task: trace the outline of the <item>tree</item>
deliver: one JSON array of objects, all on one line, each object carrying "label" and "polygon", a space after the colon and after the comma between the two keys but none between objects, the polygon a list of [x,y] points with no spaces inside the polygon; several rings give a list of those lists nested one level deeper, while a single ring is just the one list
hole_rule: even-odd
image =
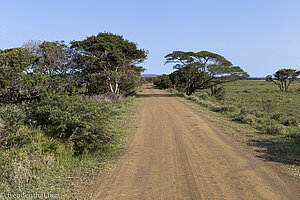
[{"label": "tree", "polygon": [[176,73],[172,75],[173,81],[176,81],[178,86],[184,87],[187,95],[190,95],[196,91],[196,89],[202,89],[211,88],[217,85],[227,82],[242,79],[249,77],[249,75],[245,72],[238,66],[233,66],[231,62],[227,60],[222,56],[217,54],[206,51],[196,52],[198,53],[191,52],[175,51],[165,56],[166,60],[165,64],[170,63],[175,63],[174,68]]},{"label": "tree", "polygon": [[35,50],[35,54],[37,55],[37,59],[35,64],[32,69],[38,70],[40,73],[45,74],[51,75],[55,74],[59,74],[62,76],[66,76],[66,75],[70,69],[70,67],[72,60],[72,54],[70,48],[63,42],[65,41],[55,41],[51,42],[47,41],[45,41],[40,44],[39,44]]},{"label": "tree", "polygon": [[36,59],[36,56],[30,51],[26,49],[22,48],[13,48],[11,49],[7,49],[0,52],[0,91],[1,101],[6,103],[10,103],[21,102],[26,95],[27,97],[27,88],[25,80],[27,75],[30,71],[31,66],[32,66]]},{"label": "tree", "polygon": [[[136,44],[125,39],[121,36],[110,33],[100,33],[96,36],[91,36],[82,41],[74,41],[70,43],[72,44],[71,48],[75,49],[78,53],[77,58],[80,68],[79,70],[82,74],[85,80],[89,80],[88,82],[89,86],[94,85],[93,80],[98,80],[102,77],[105,81],[105,84],[107,88],[107,91],[117,94],[119,94],[121,89],[128,88],[124,85],[126,85],[128,80],[130,80],[144,69],[135,65],[142,63],[146,59],[147,55],[147,51],[143,49],[138,49]],[[87,78],[93,74],[93,79],[89,79]],[[97,79],[96,76],[100,76]],[[92,91],[97,93],[97,91]]]},{"label": "tree", "polygon": [[75,86],[74,73],[71,67],[74,63],[74,55],[69,46],[64,43],[64,41],[51,41],[53,42],[45,41],[29,41],[23,45],[23,48],[30,50],[35,54],[36,58],[34,63],[31,68],[30,73],[27,74],[27,82],[30,90],[32,94],[34,94],[35,98],[40,96],[41,94],[48,93],[53,91],[61,93],[68,92],[72,92],[76,90]]},{"label": "tree", "polygon": [[159,88],[162,89],[166,89],[171,87],[172,85],[172,83],[168,75],[164,74],[162,75],[161,75],[157,77],[156,78],[154,81],[154,85]]},{"label": "tree", "polygon": [[268,75],[266,78],[266,81],[271,82],[272,82],[279,87],[280,91],[284,91],[287,92],[289,87],[291,84],[291,83],[295,81],[300,74],[300,70],[298,71],[294,69],[281,69],[279,70],[272,75]]}]

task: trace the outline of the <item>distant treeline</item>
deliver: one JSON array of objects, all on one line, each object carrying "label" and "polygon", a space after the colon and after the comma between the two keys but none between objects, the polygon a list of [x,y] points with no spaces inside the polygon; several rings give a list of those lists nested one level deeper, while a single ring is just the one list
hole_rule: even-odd
[{"label": "distant treeline", "polygon": [[247,78],[247,80],[265,80],[267,78],[265,77],[251,77]]}]

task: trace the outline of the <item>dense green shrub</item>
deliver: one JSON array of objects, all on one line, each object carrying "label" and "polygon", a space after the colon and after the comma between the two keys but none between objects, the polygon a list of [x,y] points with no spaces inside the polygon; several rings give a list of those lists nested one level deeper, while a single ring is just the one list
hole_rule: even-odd
[{"label": "dense green shrub", "polygon": [[154,85],[159,88],[162,89],[166,89],[172,87],[172,83],[168,75],[163,74],[163,75],[158,76],[155,80],[154,78]]},{"label": "dense green shrub", "polygon": [[63,141],[71,141],[73,145],[73,149],[76,154],[80,154],[85,150],[90,151],[95,150],[110,142],[113,138],[113,134],[108,134],[105,128],[110,119],[115,115],[117,111],[114,111],[114,104],[111,103],[99,102],[84,96],[72,96],[60,94],[52,94],[42,98],[40,101],[33,101],[24,105],[11,105],[1,108],[0,113],[0,117],[2,121],[2,130],[0,141],[1,145],[12,146],[19,146],[30,142],[30,138],[28,138],[23,134],[19,134],[20,127],[28,126],[37,129],[41,127],[45,134],[53,138],[57,138]]},{"label": "dense green shrub", "polygon": [[71,140],[74,146],[73,146],[75,153],[82,153],[83,150],[91,151],[110,141],[112,139],[112,135],[106,134],[104,127],[114,113],[112,108],[112,104],[101,102],[96,102],[93,100],[85,97],[62,95],[49,95],[48,97],[44,98],[40,101],[35,101],[27,105],[27,112],[31,120],[36,121],[37,125],[42,126],[46,133],[50,136],[55,138],[59,138],[63,140]]},{"label": "dense green shrub", "polygon": [[6,106],[1,108],[0,111],[0,118],[2,119],[4,128],[5,129],[12,132],[17,130],[21,125],[23,125],[26,118],[26,114],[25,111],[24,106],[20,105],[8,105]]}]

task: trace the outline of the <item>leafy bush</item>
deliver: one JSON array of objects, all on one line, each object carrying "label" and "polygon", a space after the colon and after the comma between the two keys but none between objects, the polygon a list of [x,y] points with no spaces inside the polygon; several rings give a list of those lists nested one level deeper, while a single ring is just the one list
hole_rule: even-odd
[{"label": "leafy bush", "polygon": [[102,145],[111,141],[113,135],[106,134],[104,128],[105,124],[109,122],[110,117],[114,114],[111,104],[100,102],[96,102],[93,100],[85,97],[62,95],[51,95],[39,101],[34,101],[28,105],[27,110],[30,119],[36,121],[38,125],[42,126],[46,133],[55,138],[59,138],[63,140],[71,140],[73,143],[73,148],[76,154],[79,154],[86,150],[90,151],[102,146]]},{"label": "leafy bush", "polygon": [[8,105],[6,106],[1,108],[0,113],[0,117],[3,121],[4,128],[7,130],[12,132],[17,130],[20,126],[21,125],[23,125],[26,118],[26,114],[24,108],[24,106],[20,105]]}]

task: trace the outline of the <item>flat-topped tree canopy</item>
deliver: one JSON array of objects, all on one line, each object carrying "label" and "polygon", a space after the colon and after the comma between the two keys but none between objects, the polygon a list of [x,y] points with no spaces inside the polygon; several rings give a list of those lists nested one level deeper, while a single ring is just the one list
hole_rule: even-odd
[{"label": "flat-topped tree canopy", "polygon": [[166,60],[165,64],[171,63],[175,63],[174,68],[178,71],[177,75],[182,77],[178,79],[184,82],[180,85],[184,85],[186,89],[186,93],[189,95],[193,93],[197,89],[203,89],[212,87],[226,82],[238,80],[247,78],[250,76],[245,72],[238,66],[233,66],[233,64],[222,56],[218,54],[206,51],[194,52],[175,51],[165,56]]},{"label": "flat-topped tree canopy", "polygon": [[224,57],[218,54],[206,51],[201,51],[199,52],[193,54],[195,55],[193,55],[196,59],[197,60],[201,63],[208,66],[210,65],[214,65],[231,66],[232,64],[232,63],[224,58]]},{"label": "flat-topped tree canopy", "polygon": [[266,78],[267,83],[268,82],[272,82],[279,87],[280,91],[284,91],[287,92],[290,85],[293,82],[297,79],[300,74],[300,70],[297,71],[296,69],[284,68],[285,69],[281,69],[275,72],[272,77],[272,75],[268,75]]}]

